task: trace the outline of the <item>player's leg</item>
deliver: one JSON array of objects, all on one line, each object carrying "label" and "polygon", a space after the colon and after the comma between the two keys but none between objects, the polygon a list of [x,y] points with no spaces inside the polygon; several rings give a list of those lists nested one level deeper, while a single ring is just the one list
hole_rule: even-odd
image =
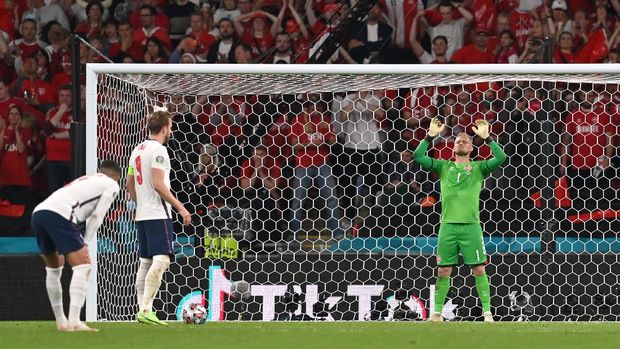
[{"label": "player's leg", "polygon": [[459,241],[460,248],[463,254],[464,263],[470,266],[476,282],[476,289],[480,299],[485,317],[485,321],[492,320],[490,301],[490,287],[487,275],[485,269],[485,264],[487,260],[481,228],[479,224],[472,224],[465,228],[466,230]]},{"label": "player's leg", "polygon": [[174,255],[172,247],[172,221],[168,219],[164,220],[155,220],[143,222],[145,231],[147,251],[146,256],[152,256],[153,262],[146,275],[145,281],[143,298],[138,316],[138,321],[144,323],[166,325],[166,323],[158,319],[152,309],[154,299],[159,289],[165,272],[170,264],[170,256]]},{"label": "player's leg", "polygon": [[72,266],[73,275],[72,276],[69,290],[70,294],[69,326],[71,331],[83,331],[96,332],[97,330],[89,327],[80,320],[80,314],[85,301],[91,269],[91,262],[88,248],[85,244],[77,250],[65,253],[67,262]]},{"label": "player's leg", "polygon": [[452,224],[442,224],[440,228],[439,233],[437,252],[437,261],[438,271],[437,280],[435,284],[435,298],[434,311],[431,317],[431,320],[436,321],[440,321],[443,308],[450,286],[450,278],[453,266],[457,265],[458,261],[458,248],[456,227]]},{"label": "player's leg", "polygon": [[141,307],[143,300],[146,276],[153,262],[152,258],[148,257],[147,252],[148,249],[146,243],[146,233],[144,227],[144,222],[136,222],[138,233],[138,246],[140,258],[140,262],[137,274],[135,283],[137,298],[137,303],[139,308]]},{"label": "player's leg", "polygon": [[47,232],[46,227],[48,219],[48,215],[46,211],[38,211],[33,214],[31,220],[31,227],[37,239],[37,243],[46,269],[46,279],[45,283],[48,296],[55,317],[57,328],[62,331],[68,329],[68,321],[64,313],[63,294],[61,279],[64,263],[64,257],[58,254],[56,247]]}]

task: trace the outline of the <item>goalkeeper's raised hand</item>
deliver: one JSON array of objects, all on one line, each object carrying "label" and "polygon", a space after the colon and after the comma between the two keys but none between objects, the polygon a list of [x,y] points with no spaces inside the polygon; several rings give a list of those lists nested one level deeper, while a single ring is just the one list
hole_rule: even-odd
[{"label": "goalkeeper's raised hand", "polygon": [[441,133],[444,130],[445,126],[438,118],[433,118],[431,121],[429,129],[427,133],[429,137],[435,137]]},{"label": "goalkeeper's raised hand", "polygon": [[475,121],[475,125],[473,128],[474,133],[484,140],[486,140],[489,136],[489,125],[487,121],[482,119],[478,119],[480,120]]}]

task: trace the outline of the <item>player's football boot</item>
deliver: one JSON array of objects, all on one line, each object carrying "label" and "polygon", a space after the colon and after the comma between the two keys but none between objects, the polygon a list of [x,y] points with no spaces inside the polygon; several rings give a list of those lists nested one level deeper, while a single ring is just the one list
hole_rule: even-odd
[{"label": "player's football boot", "polygon": [[495,322],[493,318],[493,316],[491,312],[485,312],[484,315],[484,322]]},{"label": "player's football boot", "polygon": [[432,322],[443,322],[443,316],[442,318],[441,314],[435,313],[433,313],[428,319],[427,321]]},{"label": "player's football boot", "polygon": [[144,324],[159,325],[167,326],[167,323],[164,322],[158,319],[153,311],[149,311],[147,312],[139,312],[137,315],[137,321]]}]

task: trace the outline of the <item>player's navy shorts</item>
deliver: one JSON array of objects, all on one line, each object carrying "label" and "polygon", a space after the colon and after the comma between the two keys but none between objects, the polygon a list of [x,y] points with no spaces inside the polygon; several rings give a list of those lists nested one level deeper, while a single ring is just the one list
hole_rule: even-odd
[{"label": "player's navy shorts", "polygon": [[156,255],[174,255],[172,244],[172,235],[173,227],[171,219],[158,219],[156,220],[148,220],[136,222],[138,232],[139,254],[141,258],[150,258]]},{"label": "player's navy shorts", "polygon": [[33,213],[31,219],[31,227],[37,239],[37,243],[41,254],[47,255],[57,251],[59,253],[63,255],[81,249],[84,245],[83,235],[79,227],[57,213],[49,210],[43,210]]}]

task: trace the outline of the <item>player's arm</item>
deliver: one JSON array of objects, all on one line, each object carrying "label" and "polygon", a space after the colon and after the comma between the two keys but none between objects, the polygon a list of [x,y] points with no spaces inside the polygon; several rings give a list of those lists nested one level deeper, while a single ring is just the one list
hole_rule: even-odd
[{"label": "player's arm", "polygon": [[432,139],[442,132],[445,126],[438,118],[434,118],[431,120],[431,124],[427,133],[427,137],[420,143],[413,153],[414,160],[420,164],[422,168],[426,170],[430,170],[434,172],[439,172],[440,162],[426,155],[427,150],[429,145],[432,141]]},{"label": "player's arm", "polygon": [[107,212],[118,194],[119,190],[118,184],[113,188],[108,189],[102,193],[100,198],[95,209],[90,216],[86,219],[86,226],[85,230],[84,239],[87,243],[95,235],[98,229],[101,225]]},{"label": "player's arm", "polygon": [[493,139],[490,135],[489,125],[487,121],[483,119],[480,119],[475,122],[476,125],[473,127],[473,131],[488,144],[491,149],[493,156],[494,157],[486,161],[486,170],[485,172],[489,173],[497,168],[505,161],[507,157],[503,150]]},{"label": "player's arm", "polygon": [[135,171],[134,167],[130,164],[128,168],[128,170],[126,178],[126,187],[129,193],[131,201],[137,202],[137,198],[135,184],[134,175]]},{"label": "player's arm", "polygon": [[165,183],[165,170],[153,167],[151,169],[153,189],[154,189],[162,199],[174,207],[181,216],[182,216],[184,225],[188,225],[190,223],[191,217],[188,211],[184,207],[180,201],[175,197]]}]

